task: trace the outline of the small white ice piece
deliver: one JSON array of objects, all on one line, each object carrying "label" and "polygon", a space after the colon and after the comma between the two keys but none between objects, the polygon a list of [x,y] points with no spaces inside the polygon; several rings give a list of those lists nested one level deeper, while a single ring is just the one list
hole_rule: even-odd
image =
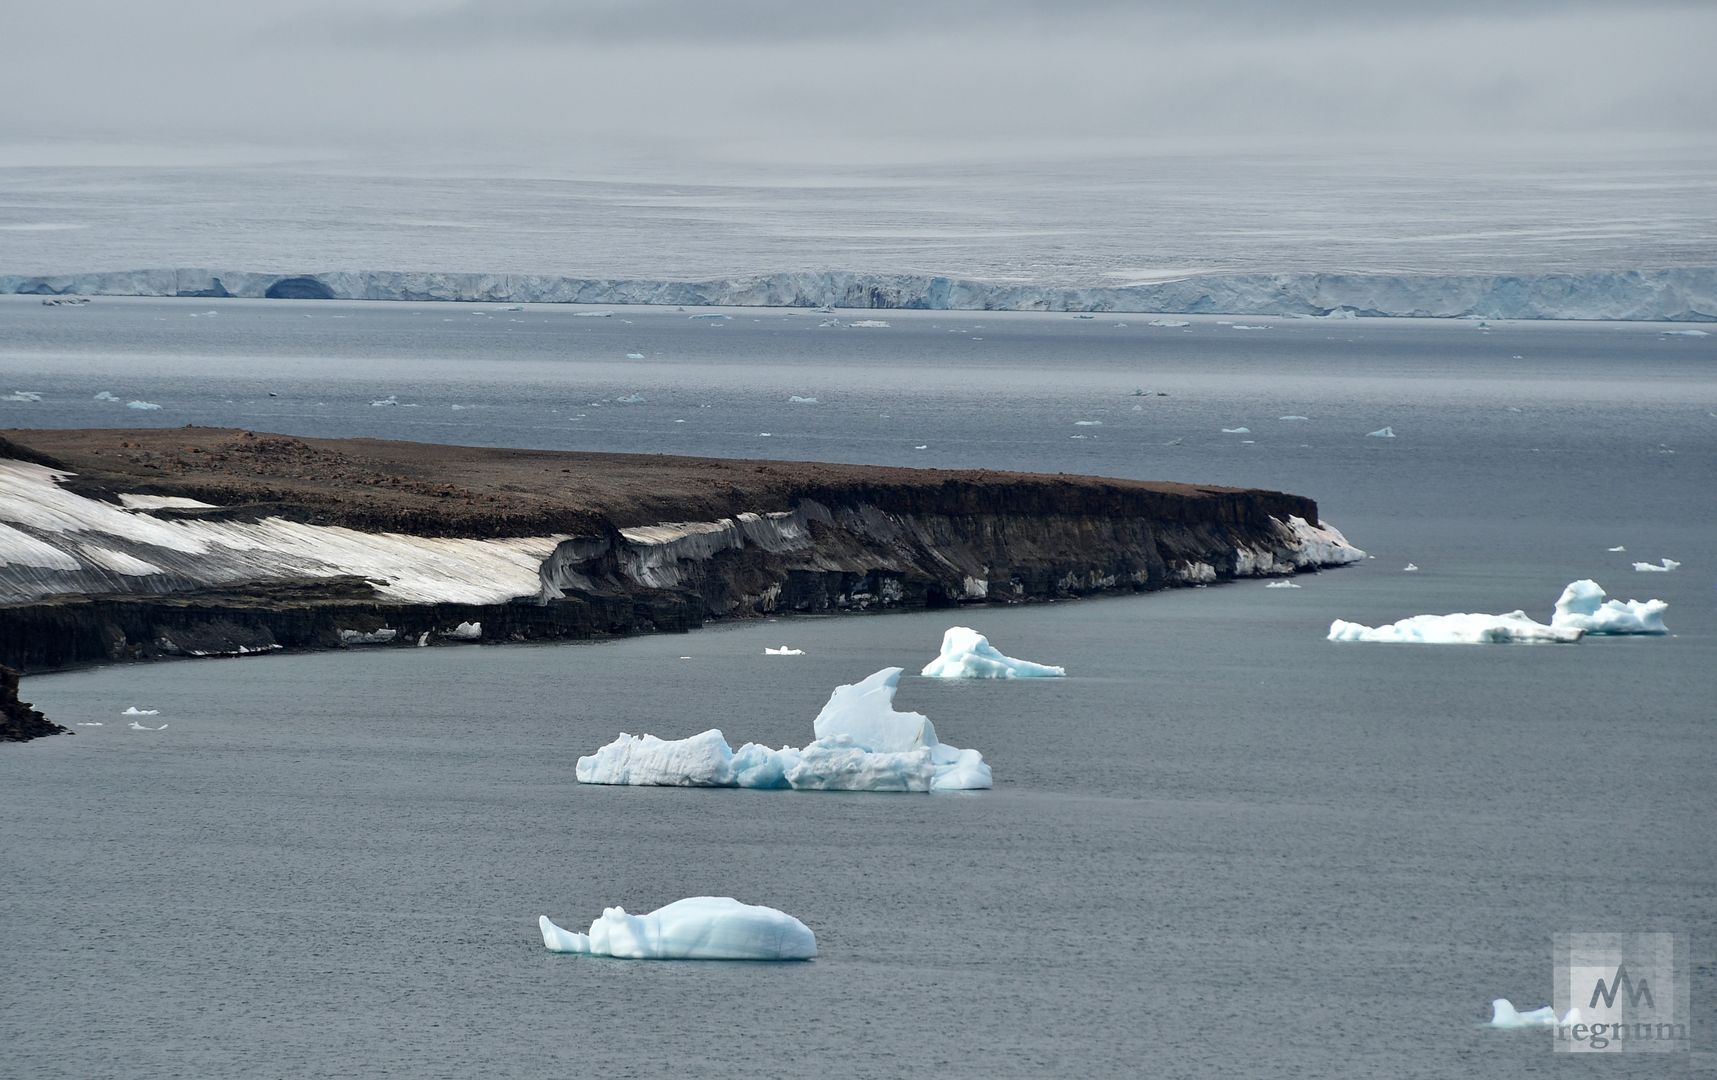
[{"label": "small white ice piece", "polygon": [[142,411],[149,411],[162,409],[160,405],[156,403],[140,400],[134,400],[127,403],[127,408]]},{"label": "small white ice piece", "polygon": [[1395,438],[1396,436],[1391,427],[1386,427],[1367,433],[1367,437],[1380,438]]},{"label": "small white ice piece", "polygon": [[1644,562],[1633,562],[1633,569],[1637,572],[1668,572],[1678,568],[1682,563],[1664,557],[1659,564]]},{"label": "small white ice piece", "polygon": [[956,626],[945,631],[939,655],[922,669],[921,676],[930,678],[1005,679],[1040,677],[1061,677],[1066,675],[1064,667],[1039,664],[1006,656],[993,647],[985,636],[968,627]]},{"label": "small white ice piece", "polygon": [[778,648],[774,647],[765,647],[763,651],[765,655],[792,656],[804,655],[804,651],[799,649],[793,648],[784,644]]},{"label": "small white ice piece", "polygon": [[1232,428],[1221,428],[1222,433],[1235,434],[1250,434],[1250,429],[1244,426]]},{"label": "small white ice piece", "polygon": [[668,960],[808,960],[817,956],[815,934],[797,918],[773,908],[746,904],[729,897],[694,897],[680,900],[643,915],[630,915],[621,907],[607,908],[584,935],[567,931],[542,915],[538,920],[545,947],[554,952],[631,959]]},{"label": "small white ice piece", "polygon": [[130,706],[119,715],[132,716],[154,716],[159,714],[159,709],[140,709],[135,706]]}]

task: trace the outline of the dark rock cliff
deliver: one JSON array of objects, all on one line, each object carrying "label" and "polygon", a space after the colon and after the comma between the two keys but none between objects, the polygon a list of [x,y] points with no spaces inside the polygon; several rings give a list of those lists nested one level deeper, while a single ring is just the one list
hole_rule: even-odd
[{"label": "dark rock cliff", "polygon": [[20,742],[55,734],[71,734],[68,729],[49,720],[41,713],[19,699],[19,672],[0,664],[0,742],[16,741]]}]

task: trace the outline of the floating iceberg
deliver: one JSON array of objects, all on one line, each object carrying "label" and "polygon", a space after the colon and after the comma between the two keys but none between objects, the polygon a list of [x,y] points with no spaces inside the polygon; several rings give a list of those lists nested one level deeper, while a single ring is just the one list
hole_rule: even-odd
[{"label": "floating iceberg", "polygon": [[1579,1021],[1579,1009],[1570,1009],[1566,1017],[1559,1021],[1552,1006],[1546,1006],[1523,1013],[1517,1011],[1507,998],[1499,998],[1492,1001],[1492,1016],[1487,1025],[1498,1028],[1511,1029],[1542,1027],[1556,1027],[1559,1023],[1567,1026]]},{"label": "floating iceberg", "polygon": [[786,645],[783,645],[778,648],[772,647],[765,647],[763,651],[765,655],[772,655],[793,656],[804,655],[804,651],[799,649],[792,648]]},{"label": "floating iceberg", "polygon": [[632,352],[626,354],[626,358],[630,360],[640,360],[645,358],[645,355],[641,353]]},{"label": "floating iceberg", "polygon": [[574,774],[580,783],[609,785],[694,786],[905,792],[987,789],[992,786],[991,770],[976,750],[963,750],[938,742],[932,723],[921,714],[894,712],[892,705],[902,668],[887,668],[858,683],[838,687],[813,723],[816,740],[802,749],[787,747],[777,750],[748,742],[735,752],[717,728],[681,740],[662,740],[650,735],[636,737],[624,733],[592,755],[578,758]]},{"label": "floating iceberg", "polygon": [[136,410],[145,411],[159,410],[162,407],[156,403],[140,400],[134,400],[127,403],[127,408]]},{"label": "floating iceberg", "polygon": [[40,402],[43,398],[43,394],[39,392],[23,391],[15,391],[11,394],[0,397],[0,400],[18,402]]},{"label": "floating iceberg", "polygon": [[956,626],[945,631],[939,656],[922,669],[921,676],[936,678],[1009,679],[1027,677],[1061,677],[1066,675],[1064,667],[1039,664],[1009,657],[996,650],[983,635],[968,627]]},{"label": "floating iceberg", "polygon": [[1694,337],[1701,338],[1709,336],[1709,332],[1703,330],[1693,329],[1687,329],[1685,330],[1672,330],[1662,332],[1662,336],[1671,336]]},{"label": "floating iceberg", "polygon": [[1244,426],[1232,428],[1221,428],[1222,433],[1237,434],[1250,434],[1250,429]]},{"label": "floating iceberg", "polygon": [[1410,562],[1403,568],[1403,572],[1418,572],[1420,568],[1415,564]]},{"label": "floating iceberg", "polygon": [[700,313],[688,316],[689,319],[696,320],[714,320],[719,321],[726,320],[730,320],[732,316],[721,313]]},{"label": "floating iceberg", "polygon": [[856,328],[886,328],[890,327],[889,321],[870,319],[854,320],[846,325]]},{"label": "floating iceberg", "polygon": [[1343,620],[1332,621],[1327,640],[1387,643],[1454,644],[1512,643],[1569,643],[1579,641],[1583,633],[1580,629],[1539,624],[1519,610],[1505,614],[1457,613],[1442,615],[1419,615],[1374,628]]},{"label": "floating iceberg", "polygon": [[1678,568],[1681,564],[1677,561],[1666,558],[1662,558],[1660,564],[1655,564],[1644,562],[1633,562],[1633,569],[1637,572],[1668,572]]},{"label": "floating iceberg", "polygon": [[792,404],[803,404],[814,405],[820,403],[818,398],[814,396],[808,396],[792,395],[788,398],[788,402]]},{"label": "floating iceberg", "polygon": [[1579,629],[1588,634],[1617,635],[1660,635],[1668,632],[1662,619],[1668,604],[1662,600],[1636,601],[1605,600],[1606,592],[1592,579],[1583,579],[1568,584],[1555,605],[1551,626]]},{"label": "floating iceberg", "polygon": [[104,390],[94,395],[94,400],[100,401],[117,402],[121,399],[118,396],[109,391]]},{"label": "floating iceberg", "polygon": [[1187,327],[1191,324],[1187,320],[1164,319],[1153,319],[1146,324],[1151,327],[1164,328],[1182,328]]},{"label": "floating iceberg", "polygon": [[614,398],[614,402],[620,404],[640,404],[645,402],[646,398],[638,392],[626,395]]},{"label": "floating iceberg", "polygon": [[1102,420],[1079,420],[1074,422],[1074,426],[1091,427],[1104,425]]},{"label": "floating iceberg", "polygon": [[164,723],[158,727],[151,727],[144,725],[134,719],[128,726],[131,730],[146,731],[156,731],[163,730],[169,725]]},{"label": "floating iceberg", "polygon": [[1291,421],[1309,421],[1309,417],[1301,415],[1285,415],[1279,417],[1278,420],[1286,422]]},{"label": "floating iceberg", "polygon": [[463,621],[444,635],[452,640],[467,641],[477,641],[482,639],[482,623],[478,621]]},{"label": "floating iceberg", "polygon": [[390,395],[386,398],[377,400],[372,400],[369,404],[373,407],[396,407],[400,405],[397,395]]},{"label": "floating iceberg", "polygon": [[1386,427],[1367,433],[1367,437],[1382,438],[1395,438],[1396,436],[1391,427]]},{"label": "floating iceberg", "polygon": [[1618,545],[1607,549],[1607,551],[1614,553],[1621,553],[1626,551],[1625,545]]},{"label": "floating iceberg", "polygon": [[807,960],[816,957],[815,935],[801,921],[774,908],[745,904],[729,897],[695,897],[677,901],[644,915],[630,915],[621,907],[607,908],[585,934],[569,932],[542,915],[538,923],[546,949],[554,952],[631,959],[674,960]]},{"label": "floating iceberg", "polygon": [[1275,581],[1265,585],[1266,588],[1273,589],[1298,589],[1302,587],[1298,584],[1290,581]]},{"label": "floating iceberg", "polygon": [[158,709],[140,709],[135,706],[130,706],[119,715],[132,716],[152,716],[160,714]]}]

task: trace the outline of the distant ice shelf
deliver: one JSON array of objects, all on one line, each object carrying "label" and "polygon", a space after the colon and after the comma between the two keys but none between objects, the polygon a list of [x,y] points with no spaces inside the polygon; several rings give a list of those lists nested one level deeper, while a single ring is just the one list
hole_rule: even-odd
[{"label": "distant ice shelf", "polygon": [[[0,293],[279,298],[301,300],[326,299],[744,307],[1198,313],[1256,315],[1671,321],[1717,322],[1717,265],[1646,270],[1527,274],[1215,273],[1119,286],[1064,287],[912,274],[873,274],[842,271],[800,271],[693,281],[400,271],[344,271],[285,274],[202,268],[155,269],[38,276],[0,275]],[[688,317],[724,322],[728,315],[706,311]],[[1155,320],[1152,326],[1183,326],[1180,320]],[[876,320],[860,320],[851,326],[876,325]]]}]

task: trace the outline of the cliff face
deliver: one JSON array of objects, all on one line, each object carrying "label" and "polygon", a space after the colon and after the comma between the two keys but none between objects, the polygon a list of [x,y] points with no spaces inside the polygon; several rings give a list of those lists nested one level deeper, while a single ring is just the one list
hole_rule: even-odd
[{"label": "cliff face", "polygon": [[19,672],[0,664],[0,742],[15,741],[20,742],[55,734],[70,733],[68,729],[50,721],[40,712],[33,709],[30,703],[19,701]]},{"label": "cliff face", "polygon": [[[1364,557],[1332,530],[1318,527],[1314,501],[1282,493],[1060,477],[790,464],[623,458],[293,440],[280,461],[316,460],[308,472],[231,453],[256,436],[180,432],[102,434],[95,442],[13,453],[0,470],[0,659],[32,670],[79,662],[186,655],[238,655],[276,649],[587,637],[690,629],[709,619],[770,613],[939,607],[1149,590],[1336,565]],[[344,469],[353,478],[383,476],[391,498],[313,481]],[[407,527],[432,518],[441,535],[370,531],[343,522],[381,520]],[[164,441],[196,439],[177,469]],[[554,531],[518,536],[521,523]],[[411,476],[413,460],[433,479]]]}]

